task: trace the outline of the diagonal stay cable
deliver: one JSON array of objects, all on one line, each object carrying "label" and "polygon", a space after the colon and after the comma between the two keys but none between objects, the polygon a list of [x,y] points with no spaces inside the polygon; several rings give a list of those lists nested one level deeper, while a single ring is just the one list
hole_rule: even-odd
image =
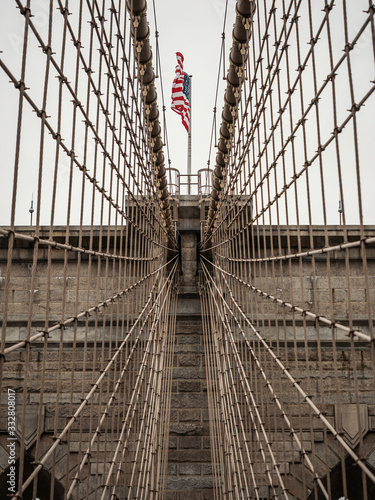
[{"label": "diagonal stay cable", "polygon": [[[72,493],[76,483],[79,481],[79,475],[83,468],[89,458],[91,450],[96,440],[100,434],[102,426],[109,415],[109,409],[116,398],[116,394],[127,371],[128,365],[131,360],[140,339],[144,331],[144,325],[157,305],[159,298],[167,284],[171,283],[177,268],[177,263],[176,261],[169,275],[155,300],[153,305],[146,317],[139,331],[125,363],[117,380],[112,393],[107,403],[87,449],[86,450],[67,494],[68,499]],[[150,336],[152,335],[155,328],[156,320],[155,318],[150,331]],[[126,342],[130,335],[130,331],[126,338],[123,342]],[[158,318],[160,317],[161,311],[158,311]],[[165,303],[166,298],[163,303],[163,308]],[[145,352],[148,352],[147,347]],[[144,365],[141,362],[141,367]]]},{"label": "diagonal stay cable", "polygon": [[[326,78],[301,117],[298,121],[275,158],[264,174],[256,189],[252,194],[252,197],[262,184],[265,179],[270,175],[271,170],[275,168],[277,164],[277,160],[285,153],[286,148],[293,140],[298,130],[306,120],[308,114],[318,101],[322,93],[327,86],[335,77],[340,67],[348,57],[348,52],[344,50],[344,54],[340,57],[338,61]],[[285,111],[300,80],[304,69],[307,67],[307,63],[310,57],[313,52],[313,48],[326,22],[327,14],[326,14],[314,38],[311,42],[312,46],[309,50],[304,61],[299,69],[299,73],[289,91],[286,99],[279,111],[276,121],[272,126],[270,135],[265,139],[263,148],[259,155],[252,172],[242,186],[240,194],[244,193],[249,182],[266,151],[269,144]],[[234,183],[238,176],[253,139],[253,132],[256,128],[261,116],[262,111],[266,104],[264,101],[263,107],[257,106],[255,115],[259,117],[252,120],[251,130],[247,136],[246,144],[244,144],[242,153],[237,165],[236,170],[231,179]],[[370,22],[371,17],[371,13],[369,14],[349,46],[354,47],[363,32]],[[272,89],[272,84],[274,79],[278,72],[276,67],[274,71],[268,87],[264,83],[264,88],[262,89],[261,98],[269,96]],[[329,144],[332,140],[332,138],[325,144],[320,145],[318,153],[313,159],[307,162],[308,167],[316,158]],[[343,124],[335,129],[332,133],[334,139],[343,129],[349,120],[345,120]],[[246,207],[251,202],[249,198],[244,206],[243,205],[228,226],[232,225],[234,221]],[[228,217],[234,206],[231,206],[210,237],[215,233],[224,220]],[[225,195],[222,199],[226,198],[230,190],[228,185]],[[355,111],[359,111],[360,104],[355,106]],[[364,96],[367,99],[374,89],[370,89],[369,95]],[[246,103],[246,110],[250,100],[250,96]],[[279,66],[281,59],[280,57],[277,66]],[[271,76],[269,72],[266,80]],[[246,119],[247,113],[243,113]],[[289,37],[290,29],[287,33]]]},{"label": "diagonal stay cable", "polygon": [[[161,247],[168,248],[157,241],[154,240],[140,228],[137,225],[123,209],[107,194],[104,188],[100,186],[97,180],[88,173],[88,169],[78,161],[73,151],[67,147],[62,139],[54,130],[52,126],[47,119],[44,119],[44,124],[55,140],[59,137],[59,145],[69,157],[71,157],[74,164],[83,172],[85,176],[95,187],[102,195],[115,209],[118,213],[137,229],[143,236],[151,241],[155,244]],[[26,91],[23,92],[24,97],[41,119],[44,112],[38,108],[38,107]],[[19,83],[2,60],[0,58],[0,65],[11,80],[15,87],[20,89]],[[138,206],[138,203],[133,193],[129,189],[128,191],[130,195]],[[143,213],[143,208],[139,206],[140,209]],[[109,155],[107,152],[107,156],[109,159]],[[110,160],[112,164],[114,162]],[[100,138],[98,138],[99,142]]]},{"label": "diagonal stay cable", "polygon": [[84,254],[100,258],[107,258],[119,261],[146,261],[150,262],[158,259],[164,254],[161,252],[157,255],[153,257],[138,257],[114,254],[92,250],[91,249],[58,242],[52,239],[47,240],[39,237],[29,236],[23,233],[19,233],[5,228],[0,227],[0,234],[8,238],[12,232],[15,239],[32,243],[37,240],[40,247],[41,246],[50,247],[77,253],[80,254]]},{"label": "diagonal stay cable", "polygon": [[30,336],[29,340],[21,341],[14,344],[8,348],[4,349],[3,354],[4,356],[26,345],[26,344],[35,342],[41,338],[47,336],[54,331],[58,330],[63,327],[65,327],[79,319],[90,315],[94,312],[116,301],[120,298],[126,295],[145,281],[158,273],[176,259],[179,256],[175,256],[173,259],[147,275],[144,276],[139,280],[130,286],[120,292],[92,307],[86,310],[81,312],[75,316],[72,316],[61,322],[57,323],[46,329],[39,331],[36,335]]},{"label": "diagonal stay cable", "polygon": [[[254,350],[251,346],[247,337],[240,323],[220,291],[219,291],[217,287],[215,283],[214,285],[225,307],[230,313],[239,329],[252,357],[256,364],[260,373],[265,381],[265,385],[270,391],[273,400],[276,404],[288,428],[290,433],[295,441],[301,455],[320,487],[322,492],[327,500],[329,497],[328,493],[321,480],[314,466],[309,458],[305,449],[294,428],[293,427],[289,418],[284,410],[279,398],[276,394],[273,387],[264,370]],[[234,340],[232,331],[229,329],[227,330],[232,348],[238,361],[238,365],[241,366],[242,372],[244,372],[243,364]],[[209,279],[214,283],[213,278],[208,274]],[[228,290],[230,290],[229,285],[225,279]],[[246,374],[242,376],[247,382]],[[206,270],[206,272],[208,267],[204,266]],[[231,295],[232,301],[234,297]]]},{"label": "diagonal stay cable", "polygon": [[[241,429],[241,433],[243,437],[243,442],[245,446],[247,458],[249,464],[252,483],[254,489],[258,500],[260,499],[259,494],[259,488],[257,484],[257,480],[255,476],[253,464],[251,460],[251,451],[249,450],[248,441],[245,430],[244,425],[244,420],[241,414],[239,399],[236,393],[236,386],[233,377],[232,369],[227,367],[230,363],[228,353],[226,353],[227,363],[224,367],[224,374],[229,371],[230,375],[230,381],[227,381],[227,386],[230,387],[229,396],[233,393],[235,397],[236,404],[234,405],[230,403],[231,406],[235,406],[238,414],[239,423],[237,424]],[[222,324],[225,328],[228,334],[230,334],[230,329],[226,318],[224,319],[221,309],[218,305],[213,293],[211,291],[212,300],[214,300],[217,307],[215,313],[217,312]],[[215,345],[216,355],[220,358],[220,353],[217,340],[216,335],[213,335]],[[212,291],[212,286],[208,279],[208,285]]]},{"label": "diagonal stay cable", "polygon": [[[21,490],[16,493],[15,498],[19,497],[21,493],[25,491],[28,486],[37,475],[47,460],[62,441],[64,437],[74,424],[81,413],[103,381],[109,370],[119,356],[132,334],[149,305],[152,303],[151,308],[144,321],[146,321],[156,306],[157,302],[154,299],[154,290],[158,283],[156,282],[150,293],[148,298],[136,320],[131,328],[117,349],[101,374],[93,385],[91,390],[90,390],[64,428],[56,438],[54,443],[39,461],[33,472],[29,476],[26,481],[22,485]],[[168,282],[167,280],[163,286],[164,288]],[[172,260],[176,260],[177,256],[172,259]],[[176,261],[174,268],[176,267],[177,263]],[[160,274],[161,269],[159,269]]]},{"label": "diagonal stay cable", "polygon": [[[236,366],[240,375],[240,381],[243,386],[249,412],[257,437],[260,452],[265,465],[269,483],[272,488],[273,486],[272,477],[267,465],[267,459],[264,451],[256,421],[258,421],[266,446],[272,460],[272,464],[278,478],[279,483],[286,498],[289,499],[288,493],[281,476],[280,469],[280,464],[278,464],[271,446],[271,444],[267,436],[267,433],[256,403],[252,388],[251,388],[242,363],[237,350],[235,348],[234,353],[237,360]],[[217,308],[218,313],[221,317],[227,333],[229,333],[230,329],[227,323],[227,319],[222,316],[221,309],[217,303],[212,289],[215,288],[220,298],[222,303],[229,311],[233,316],[232,312],[213,279],[204,263],[202,265],[207,282],[211,289],[211,294]],[[251,405],[248,399],[247,395],[249,395],[251,400]],[[232,350],[233,346],[231,339],[230,339]]]},{"label": "diagonal stay cable", "polygon": [[[230,237],[211,247],[211,248],[215,248],[231,241],[237,237],[255,222],[262,217],[267,210],[289,190],[296,182],[319,157],[322,151],[323,151],[334,141],[336,137],[344,128],[347,124],[356,114],[360,109],[372,95],[375,91],[375,85],[373,85],[360,102],[356,106],[351,109],[349,114],[338,129],[333,130],[332,134],[325,144],[319,146],[318,150],[312,158],[304,164],[300,171],[293,176],[291,181],[283,186],[283,188],[265,205],[263,209],[259,211],[255,217],[250,220],[240,229]],[[244,210],[245,206],[248,206],[251,201],[254,197],[259,189],[262,185],[262,180],[248,198],[245,203],[239,210],[237,215]]]},{"label": "diagonal stay cable", "polygon": [[[136,404],[141,394],[139,387],[140,384],[143,380],[143,374],[148,356],[150,352],[150,346],[152,342],[156,324],[165,306],[168,296],[168,290],[162,304],[159,308],[157,316],[154,320],[151,328],[150,333],[142,360],[140,364],[140,367],[132,393],[132,396],[128,404],[128,409],[124,419],[121,431],[116,448],[111,461],[111,465],[107,474],[107,478],[103,487],[101,498],[103,500],[106,498],[106,493],[110,485],[109,483],[114,467],[117,456],[120,452],[121,449],[123,454],[126,449],[127,441],[130,433],[136,409]],[[159,303],[159,299],[162,291],[168,284],[168,288],[172,287],[173,282],[172,278],[177,268],[178,262],[176,261],[170,274],[159,293],[158,299],[154,301],[152,308],[153,310]],[[130,423],[127,429],[127,436],[125,442],[123,442],[125,431],[129,417],[130,419]]]},{"label": "diagonal stay cable", "polygon": [[[366,475],[371,481],[375,483],[375,476],[368,468],[361,457],[356,454],[343,438],[340,433],[329,421],[324,414],[313,402],[310,396],[304,391],[299,383],[273,351],[271,347],[264,339],[259,331],[257,330],[241,308],[234,297],[230,288],[229,289],[229,293],[236,308],[246,323],[264,347],[273,360],[288,379],[314,413],[321,421],[326,429],[331,432],[334,437]],[[226,273],[222,269],[215,265],[222,273]],[[292,306],[295,311],[298,308]],[[350,333],[355,334],[355,332],[351,332]],[[316,319],[320,319],[318,316]]]},{"label": "diagonal stay cable", "polygon": [[[72,96],[73,103],[81,112],[85,122],[90,128],[97,142],[101,147],[105,156],[116,173],[126,187],[129,194],[143,213],[146,218],[149,218],[128,186],[123,176],[120,172],[115,162],[113,161],[97,131],[88,116],[83,106],[59,65],[52,56],[50,47],[46,46],[41,37],[34,24],[30,21],[30,27],[39,42],[44,53],[48,54],[51,62],[58,74],[61,80],[66,86]],[[88,169],[77,161],[74,150],[70,150],[65,146],[64,142],[59,134],[55,133],[47,119],[45,110],[40,110],[25,90],[24,82],[17,81],[5,64],[0,59],[0,64],[18,90],[23,89],[23,95],[35,111],[38,117],[44,120],[44,124],[47,128],[52,136],[55,140],[59,139],[59,145],[69,157],[71,157],[76,165],[114,207],[122,215],[134,224],[124,211],[119,211],[119,206],[114,204],[111,198],[105,194],[104,189],[100,187],[96,179],[91,177],[88,173]],[[121,145],[121,141],[116,135],[110,122],[105,107],[100,98],[100,94],[96,89],[89,70],[81,54],[80,45],[74,36],[74,32],[70,26],[70,32],[74,43],[79,52],[80,56],[94,93],[97,97],[99,103],[105,117],[106,123],[111,130],[127,166],[130,166]],[[146,196],[144,196],[137,180],[131,168],[129,168],[130,175],[142,196],[144,201]],[[137,151],[137,157],[140,159],[144,158],[138,150],[138,145],[135,140],[135,135],[132,142]],[[154,198],[157,199],[154,185],[146,174],[145,178],[149,179],[149,185],[153,191]],[[127,107],[124,115],[131,124],[131,119],[127,114]],[[128,126],[129,133],[134,134],[132,128]],[[158,219],[156,220],[160,227],[164,228]],[[149,220],[151,227],[156,231],[151,221]],[[70,24],[67,20],[67,25],[69,28]],[[143,166],[142,170],[147,171]]]},{"label": "diagonal stay cable", "polygon": [[264,291],[259,289],[225,270],[216,264],[212,263],[206,258],[203,255],[202,258],[211,264],[222,273],[229,276],[259,295],[276,303],[281,307],[285,307],[291,310],[309,318],[315,321],[320,321],[330,327],[334,327],[345,332],[349,338],[352,334],[362,340],[370,342],[373,340],[370,336],[365,334],[361,331],[352,329],[336,321],[332,321],[326,317],[317,315],[310,311],[297,306],[282,300]]},{"label": "diagonal stay cable", "polygon": [[[219,258],[224,258],[232,262],[237,262],[246,263],[250,262],[254,263],[280,261],[304,257],[309,257],[313,255],[320,255],[329,253],[334,252],[343,251],[350,248],[356,248],[360,247],[364,244],[366,246],[370,246],[375,244],[375,237],[370,237],[364,239],[354,241],[326,247],[318,248],[311,250],[283,255],[266,257],[260,258],[235,258],[223,255],[218,252],[216,254]],[[211,248],[205,250],[211,250],[212,246]]]}]

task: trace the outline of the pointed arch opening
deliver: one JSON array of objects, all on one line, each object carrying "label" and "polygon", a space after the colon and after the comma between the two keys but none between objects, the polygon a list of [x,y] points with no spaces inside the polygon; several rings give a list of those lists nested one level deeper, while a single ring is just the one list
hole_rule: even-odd
[{"label": "pointed arch opening", "polygon": [[[37,491],[36,497],[40,500],[49,500],[51,497],[51,487],[53,481],[53,495],[54,500],[64,500],[64,489],[60,482],[55,478],[52,482],[52,476],[49,471],[43,468],[38,474]],[[33,462],[34,458],[26,452],[24,462],[23,479],[26,480],[34,470]],[[0,476],[0,492],[8,492],[8,488],[9,486],[8,481],[10,470],[9,466]],[[33,483],[31,483],[23,494],[23,500],[36,500],[33,496]],[[15,465],[16,469],[16,485],[18,481],[19,460],[18,458]]]},{"label": "pointed arch opening", "polygon": [[[345,470],[347,491],[347,495],[344,496],[344,477],[342,463],[340,462],[333,468],[330,475],[331,491],[331,496],[333,500],[339,500],[344,497],[347,500],[363,500],[364,496],[364,481],[367,489],[367,498],[375,498],[375,485],[369,480],[363,480],[362,470],[356,465],[351,457],[347,456],[345,460]],[[315,492],[312,492],[309,496],[307,500],[316,500]],[[322,492],[319,491],[318,496],[318,500],[322,500],[325,498]],[[367,463],[368,468],[375,474],[375,469]],[[327,477],[323,479],[323,483],[327,488]]]}]

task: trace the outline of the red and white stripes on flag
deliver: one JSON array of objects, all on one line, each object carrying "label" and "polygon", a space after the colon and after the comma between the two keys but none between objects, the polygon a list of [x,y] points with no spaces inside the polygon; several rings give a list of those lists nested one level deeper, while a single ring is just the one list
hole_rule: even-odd
[{"label": "red and white stripes on flag", "polygon": [[183,71],[183,64],[184,58],[181,53],[177,52],[176,54],[178,63],[175,70],[175,78],[172,85],[172,102],[171,109],[181,116],[182,122],[187,131],[189,131],[190,121],[190,78],[188,74]]}]

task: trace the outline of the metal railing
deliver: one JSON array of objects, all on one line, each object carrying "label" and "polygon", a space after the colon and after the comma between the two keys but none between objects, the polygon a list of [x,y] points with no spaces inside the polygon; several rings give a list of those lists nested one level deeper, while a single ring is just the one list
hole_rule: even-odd
[{"label": "metal railing", "polygon": [[204,199],[208,198],[211,192],[213,171],[210,169],[201,169],[197,171],[197,174],[181,174],[179,170],[174,168],[167,168],[167,173],[168,185],[171,196],[177,197],[182,194],[186,194],[197,195],[198,193],[200,199]]}]

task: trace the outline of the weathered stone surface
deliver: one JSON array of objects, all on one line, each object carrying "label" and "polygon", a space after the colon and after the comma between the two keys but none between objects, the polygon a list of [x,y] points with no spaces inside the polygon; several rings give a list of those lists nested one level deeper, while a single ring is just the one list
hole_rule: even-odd
[{"label": "weathered stone surface", "polygon": [[179,438],[179,449],[190,449],[188,450],[197,449],[201,449],[202,445],[201,438],[197,436],[185,436]]},{"label": "weathered stone surface", "polygon": [[179,420],[180,422],[189,421],[201,421],[202,415],[201,416],[202,413],[200,409],[181,409],[183,410],[179,410]]},{"label": "weathered stone surface", "polygon": [[180,464],[178,468],[180,476],[181,475],[200,475],[201,473],[201,464],[193,463],[189,463],[191,464]]},{"label": "weathered stone surface", "polygon": [[168,457],[169,463],[178,463],[201,462],[211,462],[211,454],[209,450],[183,450],[183,453],[179,450],[169,450]]},{"label": "weathered stone surface", "polygon": [[168,476],[176,476],[177,474],[177,464],[168,464],[167,471]]},{"label": "weathered stone surface", "polygon": [[201,355],[203,358],[204,354],[204,346],[203,346],[198,343],[185,343],[179,344],[175,343],[174,349],[175,354],[185,353],[194,353],[197,355]]},{"label": "weathered stone surface", "polygon": [[[169,450],[168,460],[170,464],[179,464],[177,474],[168,478],[167,491],[179,490],[185,492],[179,494],[178,498],[185,499],[203,499],[203,488],[207,491],[211,491],[212,485],[212,475],[201,476],[201,463],[210,463],[210,451],[204,447],[205,441],[209,436],[209,423],[202,423],[202,410],[208,407],[207,394],[202,392],[202,383],[205,379],[205,369],[203,368],[204,350],[201,317],[199,322],[193,321],[185,315],[189,311],[200,314],[200,302],[197,288],[194,295],[190,289],[190,294],[180,295],[179,300],[176,341],[177,366],[173,367],[173,380],[178,382],[178,393],[172,394],[171,406],[174,410],[178,407],[178,421],[170,423],[170,434],[172,440],[177,439],[177,446]],[[193,251],[183,250],[183,258],[191,258],[196,249],[191,247]],[[190,272],[196,264],[192,262]],[[182,299],[185,305],[179,304]],[[194,282],[197,277],[193,276]],[[183,268],[184,273],[187,268]],[[203,480],[207,477],[208,481]]]},{"label": "weathered stone surface", "polygon": [[197,253],[196,248],[190,247],[182,247],[181,251],[181,255],[182,261],[193,261],[195,262],[197,257]]},{"label": "weathered stone surface", "polygon": [[187,422],[183,422],[179,423],[171,423],[170,428],[170,435],[192,435],[201,436],[209,434],[209,428],[208,424],[199,424]]},{"label": "weathered stone surface", "polygon": [[[8,468],[9,451],[5,450],[2,445],[1,447],[0,445],[0,470],[3,471]],[[1,427],[4,428],[6,427]]]},{"label": "weathered stone surface", "polygon": [[203,393],[202,394],[198,393],[184,393],[176,395],[174,393],[171,398],[171,408],[203,408],[207,406],[207,394]]},{"label": "weathered stone surface", "polygon": [[169,449],[177,449],[178,440],[177,438],[170,435],[169,440]]},{"label": "weathered stone surface", "polygon": [[194,354],[180,354],[178,357],[178,363],[180,367],[183,366],[199,366],[200,364],[200,356],[198,356]]},{"label": "weathered stone surface", "polygon": [[173,375],[174,379],[193,379],[194,377],[197,379],[205,379],[205,375],[206,373],[204,368],[202,367],[175,367],[177,368],[173,368]]},{"label": "weathered stone surface", "polygon": [[[199,315],[200,313],[200,304],[199,299],[191,299],[189,300],[183,301],[179,300],[178,303],[177,309],[177,313],[181,315]],[[195,274],[195,270],[190,273],[185,272],[189,277],[194,277],[193,279],[195,280]],[[186,270],[183,269],[184,273]]]},{"label": "weathered stone surface", "polygon": [[178,322],[176,326],[176,335],[179,336],[179,334],[185,334],[183,335],[192,334],[202,335],[203,331],[201,322],[190,321],[188,322]]},{"label": "weathered stone surface", "polygon": [[181,247],[184,248],[195,248],[197,244],[197,238],[195,233],[189,232],[187,233],[183,233],[181,236]]},{"label": "weathered stone surface", "polygon": [[202,464],[202,474],[205,475],[212,475],[213,471],[213,468],[211,464]]},{"label": "weathered stone surface", "polygon": [[211,445],[210,444],[210,438],[208,437],[203,437],[203,448],[206,449],[210,449]]},{"label": "weathered stone surface", "polygon": [[[186,237],[182,251],[185,275],[191,282],[181,284],[179,291],[179,315],[177,326],[169,448],[169,486],[175,488],[166,492],[169,500],[212,500],[213,490],[202,484],[202,478],[212,478],[204,349],[199,299],[195,271],[196,235]],[[302,386],[306,388],[308,377],[313,400],[322,410],[330,423],[335,424],[335,406],[340,396],[341,407],[355,403],[358,396],[360,404],[368,405],[368,432],[365,437],[364,457],[372,452],[375,426],[375,401],[372,392],[372,362],[370,352],[364,348],[353,355],[346,334],[336,330],[336,354],[332,354],[332,330],[296,315],[292,318],[280,308],[276,308],[278,323],[264,324],[264,299],[246,291],[240,300],[243,306],[261,330],[267,330],[267,339],[273,341],[281,361],[286,363],[292,374],[297,374]],[[86,335],[86,319],[82,318],[75,329],[70,325],[63,333],[64,347],[60,352],[61,331],[57,330],[50,335],[47,358],[43,359],[42,345],[32,345],[27,383],[29,390],[28,403],[38,405],[40,401],[42,362],[46,370],[43,396],[46,412],[44,433],[40,445],[42,455],[54,442],[52,436],[63,429],[68,419],[81,402],[82,394],[91,388],[92,379],[99,376],[98,352],[94,355],[91,342],[85,350],[82,345]],[[331,255],[331,277],[326,276],[326,262],[315,261],[315,271],[307,261],[303,263],[306,276],[301,281],[296,263],[283,267],[283,274],[279,275],[279,267],[275,266],[276,297],[289,300],[313,311],[317,300],[319,314],[330,315],[329,301],[332,297],[335,316],[344,324],[348,324],[348,313],[352,314],[354,324],[367,334],[370,328],[361,321],[366,311],[368,296],[373,302],[375,295],[375,268],[373,260],[369,262],[369,289],[365,291],[363,271],[360,261],[351,265],[350,284],[350,302],[345,274],[345,263],[338,252]],[[66,298],[65,317],[119,291],[119,269],[110,267],[107,280],[104,276],[104,268],[93,262],[90,277],[86,260],[77,277],[76,260],[69,253],[67,271],[64,277],[64,251],[54,251],[51,282],[47,284],[47,266],[45,261],[38,262],[38,273],[33,291],[34,315],[31,330],[32,335],[43,327],[46,315],[45,301],[48,295],[50,300],[49,321],[61,321],[62,297]],[[26,319],[31,293],[30,249],[16,248],[10,287],[7,341],[27,339]],[[310,454],[314,448],[319,457],[325,457],[323,426],[320,420],[304,412],[300,399],[285,385],[286,389],[279,399],[288,410],[292,425],[299,430],[304,449]],[[87,435],[82,443],[81,451],[88,447],[90,427],[99,414],[99,397],[96,393],[80,420],[71,426],[73,444],[69,451],[64,443],[56,449],[56,475],[61,478],[76,464],[80,431]],[[3,367],[6,384],[18,390],[17,403],[23,398],[25,352],[8,353]],[[282,464],[281,473],[301,474],[299,451],[288,442],[282,448],[289,463]],[[116,307],[108,306],[105,317],[101,312],[97,315],[99,336],[107,340],[115,335],[109,319],[116,321]],[[264,418],[271,440],[281,446],[283,422],[272,414],[272,407]],[[263,290],[273,291],[273,277],[262,276],[242,277]],[[87,338],[90,343],[94,338],[95,316],[87,318]],[[127,287],[139,279],[133,272],[120,278]],[[354,393],[350,372],[352,366],[356,366],[358,394]],[[91,469],[91,474],[102,474],[105,464],[99,460]],[[0,465],[5,469],[7,453],[1,440]],[[339,378],[340,395],[331,371],[335,364]],[[0,428],[6,428],[5,410],[1,407]],[[327,465],[332,468],[338,461],[330,451]],[[110,420],[103,424],[103,430],[111,432],[111,424]],[[332,439],[329,445],[338,454],[337,443]],[[101,443],[92,450],[104,455]],[[0,284],[0,304],[4,298],[4,287]],[[358,250],[350,250],[350,257],[359,257]],[[73,356],[73,339],[80,342]],[[62,393],[57,398],[56,391],[58,381]],[[42,249],[39,256],[44,260],[48,254]],[[322,382],[325,390],[323,406],[321,394]],[[0,261],[7,257],[1,248]],[[264,359],[264,352],[259,348],[260,359]],[[100,289],[97,295],[98,268]],[[53,461],[51,456],[46,465],[50,467]],[[86,376],[82,375],[86,359]],[[2,396],[1,402],[6,404],[6,397]],[[61,358],[60,372],[56,369]],[[371,463],[375,462],[374,456],[370,455]],[[133,317],[132,312],[129,316],[129,325]],[[319,380],[323,369],[323,382]],[[323,342],[318,351],[318,341]],[[254,377],[253,383],[261,382]],[[56,410],[60,416],[55,419]]]},{"label": "weathered stone surface", "polygon": [[[361,437],[363,438],[369,430],[368,408],[366,404],[362,404],[357,408],[357,404],[344,404],[340,406],[340,412],[336,406],[336,416],[335,414],[336,425],[342,429],[344,439],[354,448],[359,442]],[[358,417],[358,412],[359,414],[359,420]]]},{"label": "weathered stone surface", "polygon": [[167,483],[167,489],[194,489],[213,488],[213,481],[212,477],[207,476],[201,477],[203,476],[190,476],[188,477],[168,478]]},{"label": "weathered stone surface", "polygon": [[178,420],[178,410],[170,410],[170,422],[177,422]]},{"label": "weathered stone surface", "polygon": [[201,382],[193,381],[180,381],[178,384],[178,388],[179,392],[201,392]]},{"label": "weathered stone surface", "polygon": [[182,272],[182,273],[183,278],[185,274],[195,276],[196,274],[197,268],[197,264],[196,260],[186,260],[188,261],[183,261],[181,266]]},{"label": "weathered stone surface", "polygon": [[192,335],[179,335],[177,338],[177,343],[181,345],[192,344],[201,344],[201,337],[198,335],[190,334]]},{"label": "weathered stone surface", "polygon": [[179,500],[179,495],[178,491],[168,490],[167,489],[166,496],[166,500]]}]

